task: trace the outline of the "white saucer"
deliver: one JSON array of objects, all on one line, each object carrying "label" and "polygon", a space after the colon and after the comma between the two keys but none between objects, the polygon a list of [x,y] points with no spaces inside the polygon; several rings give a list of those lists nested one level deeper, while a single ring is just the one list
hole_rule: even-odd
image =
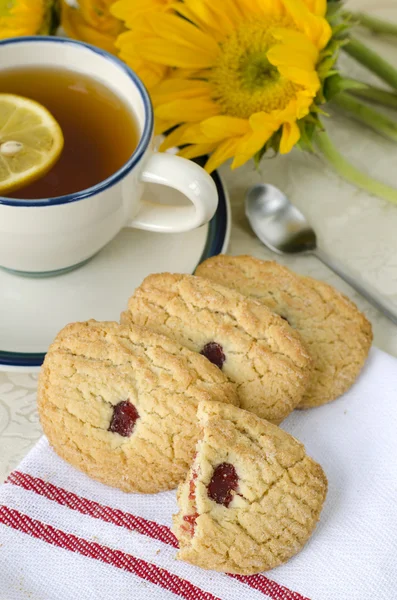
[{"label": "white saucer", "polygon": [[[74,271],[54,277],[37,279],[21,277],[0,269],[0,371],[36,371],[42,363],[46,350],[58,331],[67,323],[92,318],[99,320],[118,320],[121,312],[125,308],[129,297],[145,276],[151,273],[164,271],[192,273],[200,262],[209,257],[226,251],[229,239],[231,222],[230,203],[224,186],[218,174],[214,172],[213,177],[218,189],[219,205],[216,214],[209,224],[191,232],[179,234],[159,234],[129,229],[125,229],[107,246],[89,262]],[[162,201],[168,192],[169,188],[161,188]],[[150,190],[152,197],[156,193],[161,186],[155,186]]]}]

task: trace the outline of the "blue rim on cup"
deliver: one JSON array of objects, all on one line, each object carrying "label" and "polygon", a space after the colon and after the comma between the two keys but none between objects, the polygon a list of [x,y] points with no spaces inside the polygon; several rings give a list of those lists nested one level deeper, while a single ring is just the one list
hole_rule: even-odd
[{"label": "blue rim on cup", "polygon": [[9,38],[0,41],[0,47],[15,44],[35,41],[56,43],[82,47],[102,57],[118,66],[133,82],[139,91],[143,102],[145,113],[145,124],[137,147],[127,162],[117,171],[109,177],[96,185],[76,193],[66,195],[52,198],[35,200],[29,200],[10,198],[0,196],[0,204],[12,206],[50,206],[75,202],[92,196],[114,185],[124,177],[138,162],[142,157],[149,145],[153,132],[154,125],[153,120],[153,110],[150,98],[145,86],[136,74],[124,63],[116,57],[90,44],[66,38],[47,36],[27,36],[23,37]]}]

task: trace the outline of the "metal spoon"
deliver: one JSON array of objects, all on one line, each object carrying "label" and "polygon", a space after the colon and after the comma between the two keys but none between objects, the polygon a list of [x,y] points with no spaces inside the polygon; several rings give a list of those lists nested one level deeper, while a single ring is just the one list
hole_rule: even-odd
[{"label": "metal spoon", "polygon": [[245,202],[246,215],[254,232],[263,244],[273,251],[279,254],[311,254],[315,256],[343,279],[393,322],[397,325],[397,307],[384,298],[374,289],[352,274],[342,265],[333,258],[328,256],[324,251],[318,248],[316,234],[304,216],[288,199],[278,188],[268,184],[258,184],[247,191]]}]

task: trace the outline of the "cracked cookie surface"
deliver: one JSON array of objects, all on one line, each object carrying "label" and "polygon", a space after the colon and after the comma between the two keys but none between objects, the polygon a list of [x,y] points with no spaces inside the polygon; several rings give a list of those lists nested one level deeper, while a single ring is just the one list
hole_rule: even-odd
[{"label": "cracked cookie surface", "polygon": [[200,400],[239,403],[235,387],[218,368],[209,363],[206,359],[169,339],[142,327],[123,328],[118,323],[90,321],[68,325],[60,332],[48,351],[39,377],[38,400],[39,413],[44,432],[55,450],[61,457],[90,476],[106,484],[130,492],[153,493],[173,488],[183,479],[190,465],[199,433],[196,411]]},{"label": "cracked cookie surface", "polygon": [[304,446],[293,437],[274,425],[238,408],[217,403],[200,402],[198,410],[198,419],[202,428],[202,434],[197,446],[197,453],[185,481],[178,488],[178,514],[174,516],[173,530],[181,546],[177,558],[206,569],[248,575],[271,569],[285,562],[302,549],[316,527],[327,492],[327,479],[320,465],[306,455]]},{"label": "cracked cookie surface", "polygon": [[200,352],[220,368],[237,386],[241,407],[273,422],[279,423],[299,404],[308,385],[311,372],[311,360],[297,333],[282,319],[267,309],[262,303],[200,277],[165,273],[148,276],[129,300],[128,309],[121,315],[121,323],[134,323],[146,326],[160,333],[168,335],[192,350]]},{"label": "cracked cookie surface", "polygon": [[357,378],[367,358],[372,341],[372,328],[367,319],[350,300],[329,285],[315,279],[298,275],[278,263],[271,261],[262,261],[249,256],[234,256],[220,255],[207,260],[198,267],[197,274],[261,301],[274,312],[287,319],[290,324],[300,335],[313,359],[312,380],[298,408],[308,408],[324,404],[337,398],[348,390]]}]

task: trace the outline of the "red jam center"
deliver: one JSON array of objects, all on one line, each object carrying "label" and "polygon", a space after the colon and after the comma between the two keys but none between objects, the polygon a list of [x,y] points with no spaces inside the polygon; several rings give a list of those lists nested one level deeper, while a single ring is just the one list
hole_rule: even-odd
[{"label": "red jam center", "polygon": [[215,342],[208,342],[204,347],[200,353],[205,356],[208,360],[219,368],[222,369],[224,363],[226,359],[222,346]]},{"label": "red jam center", "polygon": [[238,477],[235,469],[233,465],[229,463],[222,463],[216,467],[208,487],[208,496],[217,503],[228,507],[233,498],[233,491],[236,491],[238,486]]},{"label": "red jam center", "polygon": [[116,433],[124,437],[130,437],[133,431],[136,422],[139,417],[138,412],[134,405],[128,401],[123,401],[114,406],[112,418],[109,426],[108,431]]}]

